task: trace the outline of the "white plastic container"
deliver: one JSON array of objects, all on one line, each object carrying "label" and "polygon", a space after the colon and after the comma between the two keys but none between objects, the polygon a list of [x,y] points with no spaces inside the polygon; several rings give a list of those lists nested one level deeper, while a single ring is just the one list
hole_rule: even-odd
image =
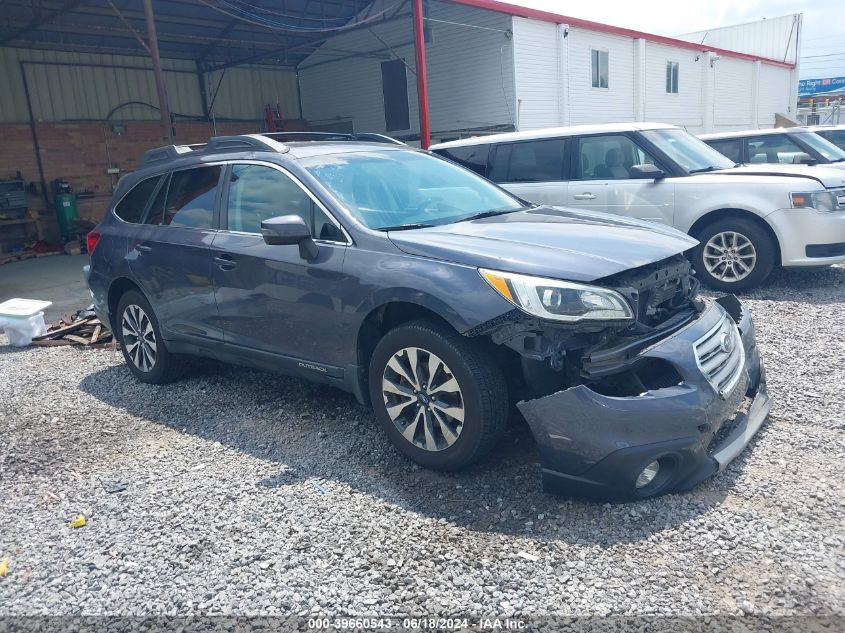
[{"label": "white plastic container", "polygon": [[0,329],[4,330],[12,346],[23,347],[30,345],[33,338],[45,334],[47,330],[43,311],[27,317],[16,317],[0,316]]},{"label": "white plastic container", "polygon": [[11,345],[18,347],[24,347],[30,345],[33,338],[45,334],[47,330],[43,310],[53,303],[49,301],[15,298],[0,303],[0,329],[4,330],[8,337]]}]

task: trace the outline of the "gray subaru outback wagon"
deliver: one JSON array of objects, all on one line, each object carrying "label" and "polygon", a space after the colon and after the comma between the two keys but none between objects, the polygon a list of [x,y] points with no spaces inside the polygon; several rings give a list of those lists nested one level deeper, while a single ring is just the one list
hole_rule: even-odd
[{"label": "gray subaru outback wagon", "polygon": [[428,468],[456,470],[483,457],[498,441],[513,403],[523,413],[539,446],[545,489],[605,498],[642,498],[691,487],[726,466],[743,449],[766,418],[770,406],[750,313],[736,298],[702,299],[685,253],[697,242],[673,229],[599,213],[530,205],[456,163],[375,135],[310,137],[310,142],[277,135],[215,137],[203,146],[168,146],[146,152],[138,169],[121,180],[105,219],[88,237],[91,260],[87,279],[98,315],[113,326],[130,371],[141,381],[164,384],[182,375],[188,357],[198,356],[291,374],[340,387],[372,407],[388,438],[409,458]]}]

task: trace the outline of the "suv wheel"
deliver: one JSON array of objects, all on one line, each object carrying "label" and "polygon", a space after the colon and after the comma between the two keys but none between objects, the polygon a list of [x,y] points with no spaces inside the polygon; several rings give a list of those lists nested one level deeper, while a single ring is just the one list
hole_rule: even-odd
[{"label": "suv wheel", "polygon": [[414,321],[391,330],[376,345],[369,368],[369,384],[371,400],[378,420],[395,446],[410,459],[426,467],[441,470],[457,470],[477,460],[492,448],[504,429],[508,410],[507,388],[504,377],[489,353],[479,342],[468,339],[442,326],[426,321]]},{"label": "suv wheel", "polygon": [[700,243],[693,250],[694,266],[701,281],[714,289],[726,292],[734,292],[756,287],[766,279],[772,270],[776,260],[774,243],[766,231],[756,223],[742,218],[718,220],[703,229],[697,237]]},{"label": "suv wheel", "polygon": [[168,352],[162,339],[158,322],[148,301],[138,291],[129,291],[122,296],[118,306],[116,323],[118,336],[125,361],[135,377],[144,382],[158,384],[170,382],[178,378],[183,373],[184,365],[182,360]]}]

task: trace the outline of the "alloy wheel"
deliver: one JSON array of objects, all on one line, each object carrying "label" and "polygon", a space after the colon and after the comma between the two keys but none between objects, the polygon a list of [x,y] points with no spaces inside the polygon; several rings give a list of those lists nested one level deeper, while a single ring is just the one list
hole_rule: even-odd
[{"label": "alloy wheel", "polygon": [[122,342],[130,359],[137,368],[144,372],[150,372],[155,365],[157,356],[157,345],[154,328],[148,316],[140,306],[133,304],[129,304],[124,311],[121,325],[122,331]]},{"label": "alloy wheel", "polygon": [[451,370],[438,356],[422,348],[406,347],[394,353],[384,368],[382,383],[383,398],[388,415],[404,438],[417,447],[429,451],[440,451],[450,447],[456,442],[463,428],[465,413],[463,395],[457,380]]},{"label": "alloy wheel", "polygon": [[730,283],[739,281],[747,277],[753,271],[757,258],[757,254],[753,244],[745,235],[734,231],[725,231],[713,235],[704,246],[702,257],[708,273],[718,280]]}]

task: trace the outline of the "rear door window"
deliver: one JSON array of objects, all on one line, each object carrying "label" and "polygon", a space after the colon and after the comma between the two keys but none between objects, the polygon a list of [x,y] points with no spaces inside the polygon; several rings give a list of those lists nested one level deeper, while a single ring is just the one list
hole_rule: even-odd
[{"label": "rear door window", "polygon": [[564,180],[564,160],[566,143],[565,139],[550,139],[498,145],[492,161],[489,177],[496,182],[516,183],[521,182],[552,182]]},{"label": "rear door window", "polygon": [[158,176],[148,178],[135,185],[122,199],[116,206],[114,211],[117,216],[122,220],[129,223],[139,223],[145,210],[150,198],[162,176]]},{"label": "rear door window", "polygon": [[231,231],[254,233],[260,233],[262,220],[285,215],[298,215],[308,224],[315,239],[334,241],[346,241],[341,231],[322,208],[291,178],[277,169],[263,165],[243,164],[234,164],[232,168],[229,185],[227,212],[227,228]]},{"label": "rear door window", "polygon": [[782,163],[789,164],[793,163],[797,155],[804,153],[804,149],[785,134],[776,134],[760,137],[754,137],[747,139],[749,160],[750,163]]},{"label": "rear door window", "polygon": [[164,225],[208,229],[213,227],[215,203],[219,186],[222,167],[218,165],[177,171],[172,174],[167,193],[163,216],[160,223]]},{"label": "rear door window", "polygon": [[486,177],[488,172],[488,159],[490,152],[490,144],[479,145],[463,146],[437,150],[437,153],[481,175]]}]

